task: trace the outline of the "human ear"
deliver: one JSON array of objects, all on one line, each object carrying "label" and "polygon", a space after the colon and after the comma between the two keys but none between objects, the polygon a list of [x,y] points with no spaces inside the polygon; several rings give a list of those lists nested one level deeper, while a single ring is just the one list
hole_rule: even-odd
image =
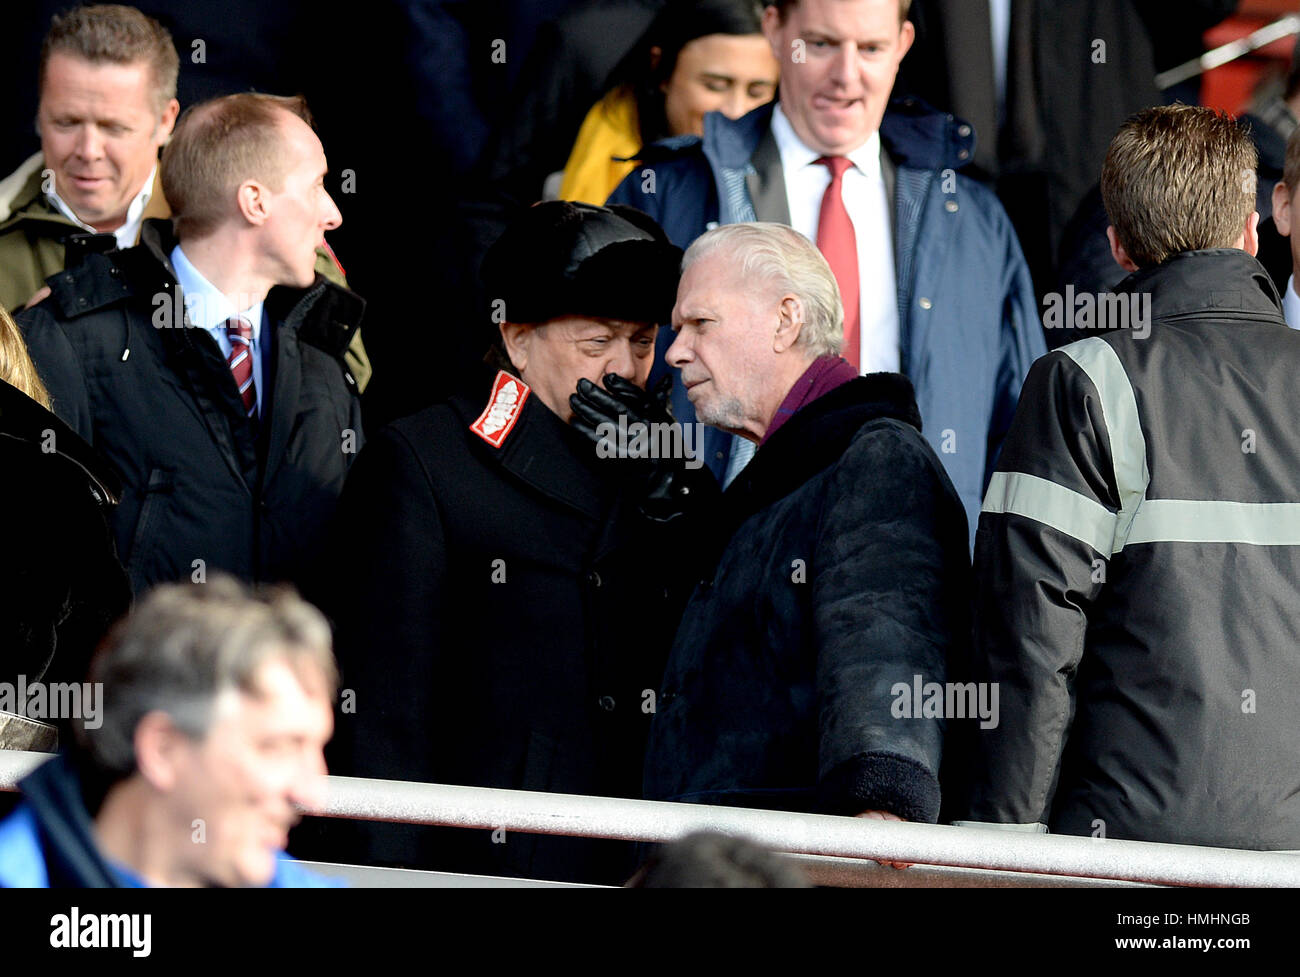
[{"label": "human ear", "polygon": [[782,298],[779,308],[778,324],[773,339],[773,351],[779,353],[785,352],[796,344],[805,321],[804,307],[801,300],[796,295],[787,295]]},{"label": "human ear", "polygon": [[1110,246],[1112,255],[1117,264],[1127,272],[1134,272],[1138,270],[1137,266],[1128,255],[1118,238],[1115,228],[1111,225],[1107,227],[1107,236]]},{"label": "human ear", "polygon": [[511,363],[521,374],[527,368],[528,352],[534,327],[530,325],[506,321],[501,323],[499,327],[507,356]]}]

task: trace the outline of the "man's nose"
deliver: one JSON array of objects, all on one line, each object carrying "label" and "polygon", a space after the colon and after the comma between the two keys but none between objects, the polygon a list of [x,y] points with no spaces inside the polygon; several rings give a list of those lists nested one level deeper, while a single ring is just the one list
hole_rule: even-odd
[{"label": "man's nose", "polygon": [[847,88],[851,84],[856,74],[858,53],[855,43],[845,42],[837,47],[833,61],[832,70],[832,78]]},{"label": "man's nose", "polygon": [[636,361],[632,351],[631,342],[627,340],[615,340],[612,344],[613,348],[610,353],[604,368],[604,374],[614,373],[628,380],[634,380],[636,376]]},{"label": "man's nose", "polygon": [[324,226],[326,230],[331,230],[340,226],[342,221],[341,213],[337,206],[330,195],[326,192],[325,197],[326,202]]},{"label": "man's nose", "polygon": [[692,358],[692,351],[684,330],[678,333],[673,342],[666,351],[664,356],[665,362],[678,369]]},{"label": "man's nose", "polygon": [[103,141],[95,125],[82,125],[79,131],[76,142],[76,154],[82,158],[92,160],[100,158],[103,154]]},{"label": "man's nose", "polygon": [[327,770],[322,749],[317,748],[310,751],[303,761],[290,787],[291,799],[294,804],[305,809],[318,809],[323,805],[327,789]]}]

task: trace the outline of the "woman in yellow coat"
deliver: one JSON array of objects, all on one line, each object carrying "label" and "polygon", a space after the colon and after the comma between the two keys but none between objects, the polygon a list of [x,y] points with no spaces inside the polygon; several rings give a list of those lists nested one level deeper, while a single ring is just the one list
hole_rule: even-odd
[{"label": "woman in yellow coat", "polygon": [[644,145],[665,137],[686,134],[702,135],[703,115],[717,110],[734,119],[771,100],[776,92],[779,66],[760,30],[762,4],[749,0],[671,0],[615,74],[621,81],[587,114],[565,168],[559,198],[601,205],[633,166],[631,160]]}]

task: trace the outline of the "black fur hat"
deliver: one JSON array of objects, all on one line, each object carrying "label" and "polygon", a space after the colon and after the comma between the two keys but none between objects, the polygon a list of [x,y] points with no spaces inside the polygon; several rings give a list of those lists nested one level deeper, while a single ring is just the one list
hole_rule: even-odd
[{"label": "black fur hat", "polygon": [[605,207],[565,201],[550,201],[534,205],[515,219],[485,255],[481,272],[489,300],[504,300],[504,319],[518,323],[536,323],[563,316],[583,316],[662,324],[669,322],[679,279],[682,253],[651,218],[634,208],[622,206]]}]

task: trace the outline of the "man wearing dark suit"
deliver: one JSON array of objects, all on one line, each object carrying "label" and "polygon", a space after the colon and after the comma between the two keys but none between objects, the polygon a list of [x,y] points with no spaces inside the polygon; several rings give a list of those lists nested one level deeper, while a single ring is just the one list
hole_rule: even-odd
[{"label": "man wearing dark suit", "polygon": [[[734,121],[716,112],[705,116],[704,137],[675,137],[646,148],[640,164],[616,189],[609,202],[631,205],[655,217],[676,244],[685,247],[712,225],[766,220],[787,224],[819,245],[839,283],[845,310],[844,356],[862,373],[901,372],[913,382],[927,438],[945,465],[973,526],[1028,366],[1046,350],[1029,273],[1011,224],[990,189],[956,171],[969,163],[974,143],[970,125],[913,101],[888,104],[894,79],[913,39],[905,0],[774,0],[764,11],[763,30],[782,65],[778,100]],[[726,486],[753,454],[753,444],[709,428],[702,459]],[[693,408],[679,384],[673,394],[674,415],[685,424],[695,420]],[[660,336],[661,353],[671,337]]]},{"label": "man wearing dark suit", "polygon": [[969,122],[978,136],[970,175],[993,182],[1016,228],[1039,291],[1055,285],[1052,274],[1067,224],[1098,179],[1107,148],[1116,130],[1131,113],[1165,100],[1155,83],[1156,72],[1197,54],[1201,33],[1232,13],[1239,0],[1091,0],[1087,3],[1044,2],[1040,0],[914,0],[909,13],[917,39],[900,69],[895,95],[916,96]]},{"label": "man wearing dark suit", "polygon": [[162,186],[176,214],[175,235],[166,221],[146,221],[138,247],[89,257],[82,265],[50,278],[51,295],[19,317],[33,358],[51,394],[54,410],[113,463],[124,484],[123,499],[112,521],[119,551],[137,593],[156,582],[187,578],[200,581],[217,568],[246,579],[303,581],[362,436],[356,384],[342,357],[362,315],[362,299],[316,274],[316,248],[341,216],[323,185],[327,162],[302,100],[241,93],[199,104],[184,114],[162,158]]}]

